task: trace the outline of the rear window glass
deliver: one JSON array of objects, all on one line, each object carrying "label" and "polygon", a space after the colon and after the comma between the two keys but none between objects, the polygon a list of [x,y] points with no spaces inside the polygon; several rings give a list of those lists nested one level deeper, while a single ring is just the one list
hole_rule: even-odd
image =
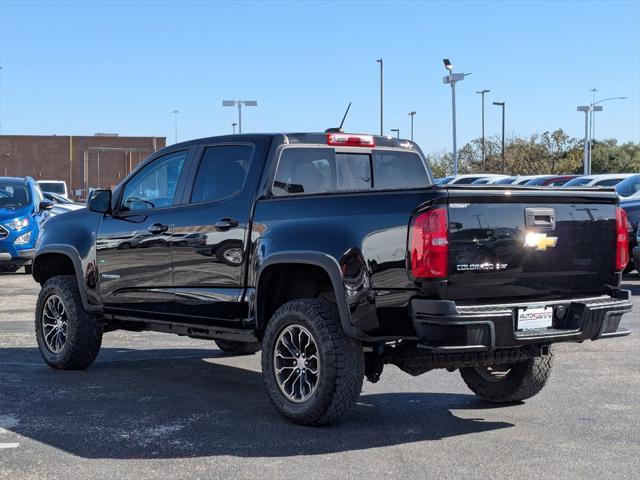
[{"label": "rear window glass", "polygon": [[336,152],[330,148],[288,148],[283,150],[278,166],[272,192],[277,196],[305,193],[323,193],[372,189],[398,189],[415,188],[428,185],[429,179],[424,164],[418,155],[411,152],[389,151],[374,151],[373,154]]},{"label": "rear window glass", "polygon": [[38,182],[40,186],[44,192],[49,192],[59,194],[65,194],[65,186],[63,183],[55,182]]},{"label": "rear window glass", "polygon": [[595,186],[612,186],[616,185],[621,182],[622,179],[618,178],[614,178],[612,179],[608,179],[599,181],[595,183]]}]

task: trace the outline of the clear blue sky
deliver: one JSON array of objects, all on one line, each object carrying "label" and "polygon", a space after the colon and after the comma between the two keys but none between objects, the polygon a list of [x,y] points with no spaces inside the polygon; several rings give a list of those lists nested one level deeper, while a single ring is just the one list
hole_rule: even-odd
[{"label": "clear blue sky", "polygon": [[590,102],[589,88],[599,88],[598,97],[627,96],[625,101],[608,102],[597,120],[597,138],[610,137],[640,142],[640,1],[575,2],[273,2],[36,2],[0,0],[0,64],[2,68],[2,134],[92,134],[96,132],[166,136],[173,142],[173,110],[179,109],[179,140],[229,132],[238,112],[221,106],[222,99],[258,99],[259,107],[245,110],[244,131],[318,131],[337,124],[349,100],[354,102],[346,126],[349,131],[378,132],[378,58],[385,58],[385,130],[400,128],[402,136],[409,136],[409,111],[416,110],[415,138],[427,152],[448,149],[451,143],[450,90],[440,80],[445,73],[441,58],[450,57],[458,71],[473,73],[457,86],[459,145],[480,135],[480,99],[475,90],[492,89],[487,98],[486,135],[500,133],[500,111],[491,101],[507,101],[507,133],[525,135],[561,127],[574,136],[583,136],[583,118],[575,106]]}]

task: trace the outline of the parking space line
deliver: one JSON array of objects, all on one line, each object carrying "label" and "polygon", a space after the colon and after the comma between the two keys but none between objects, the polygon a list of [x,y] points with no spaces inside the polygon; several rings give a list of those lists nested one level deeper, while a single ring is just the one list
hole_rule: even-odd
[{"label": "parking space line", "polygon": [[8,449],[17,448],[19,445],[19,443],[0,443],[0,449]]}]

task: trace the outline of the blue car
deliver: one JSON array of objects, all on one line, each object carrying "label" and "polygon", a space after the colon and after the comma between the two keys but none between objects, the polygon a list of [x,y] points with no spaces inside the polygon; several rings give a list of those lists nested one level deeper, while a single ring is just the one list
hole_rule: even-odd
[{"label": "blue car", "polygon": [[39,232],[42,224],[49,216],[53,203],[45,201],[41,190],[37,182],[30,177],[22,178],[0,177],[0,272],[14,272],[24,265],[26,273],[31,273],[32,261]]}]

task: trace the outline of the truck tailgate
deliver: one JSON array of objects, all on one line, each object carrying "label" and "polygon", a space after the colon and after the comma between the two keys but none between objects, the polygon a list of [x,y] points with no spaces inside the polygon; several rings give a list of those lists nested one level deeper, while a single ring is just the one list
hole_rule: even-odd
[{"label": "truck tailgate", "polygon": [[511,301],[520,299],[567,298],[601,294],[606,290],[606,285],[618,285],[615,270],[616,220],[617,197],[611,192],[520,188],[483,188],[481,192],[471,187],[449,189],[448,209],[449,221],[449,275],[446,297],[458,301],[483,299],[489,302],[507,298]]}]

